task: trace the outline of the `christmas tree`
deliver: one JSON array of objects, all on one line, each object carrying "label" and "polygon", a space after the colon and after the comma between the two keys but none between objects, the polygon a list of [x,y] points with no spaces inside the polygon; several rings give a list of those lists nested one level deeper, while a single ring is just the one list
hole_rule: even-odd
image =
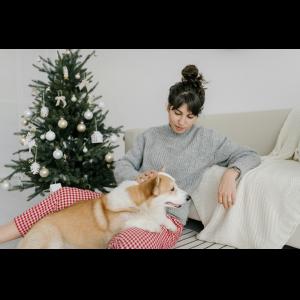
[{"label": "christmas tree", "polygon": [[[23,117],[23,129],[15,134],[20,136],[20,142],[25,147],[13,154],[18,156],[18,160],[12,160],[13,164],[4,166],[14,169],[12,173],[0,182],[9,190],[23,190],[29,188],[34,188],[34,193],[28,197],[28,201],[40,194],[44,196],[45,192],[54,191],[62,186],[66,186],[107,192],[109,188],[114,188],[116,184],[113,172],[114,164],[113,149],[117,147],[116,143],[122,127],[114,128],[105,126],[104,121],[108,112],[104,110],[104,102],[96,103],[103,96],[91,96],[98,84],[92,85],[92,75],[85,67],[86,62],[95,54],[95,50],[83,59],[79,49],[75,51],[66,50],[61,53],[57,52],[58,57],[54,62],[48,58],[39,57],[39,63],[32,66],[47,74],[48,82],[44,82],[40,80],[32,80],[33,84],[28,85],[32,88],[32,94],[35,98],[32,106],[25,111]],[[19,172],[19,182],[13,186],[10,182],[11,178]],[[26,158],[20,158],[23,152],[28,153]]]}]

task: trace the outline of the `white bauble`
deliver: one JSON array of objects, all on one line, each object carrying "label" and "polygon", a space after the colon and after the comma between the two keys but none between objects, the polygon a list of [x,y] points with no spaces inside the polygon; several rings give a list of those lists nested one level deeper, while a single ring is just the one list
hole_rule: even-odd
[{"label": "white bauble", "polygon": [[84,154],[85,153],[89,152],[88,151],[88,150],[85,146],[83,149]]},{"label": "white bauble", "polygon": [[49,130],[46,134],[46,138],[48,141],[52,141],[55,140],[56,135],[55,134],[53,131]]},{"label": "white bauble", "polygon": [[30,119],[33,115],[33,112],[29,109],[28,109],[24,111],[24,116],[26,119]]},{"label": "white bauble", "polygon": [[80,79],[80,74],[78,72],[75,76],[76,79]]},{"label": "white bauble", "polygon": [[8,180],[4,180],[1,184],[1,188],[5,190],[8,190],[10,187],[10,182]]},{"label": "white bauble", "polygon": [[68,123],[62,116],[58,122],[58,127],[63,129],[67,127],[68,125]]},{"label": "white bauble", "polygon": [[79,125],[78,123],[77,129],[79,132],[83,132],[87,129],[86,128],[85,124],[81,121]]},{"label": "white bauble", "polygon": [[117,135],[114,134],[113,133],[109,139],[112,143],[116,143],[118,139]]},{"label": "white bauble", "polygon": [[100,101],[98,105],[100,109],[101,107],[101,109],[105,108],[105,105],[103,101]]},{"label": "white bauble", "polygon": [[77,100],[76,96],[73,94],[72,98],[71,96],[71,101],[74,102],[78,101]]},{"label": "white bauble", "polygon": [[48,116],[49,112],[49,108],[44,106],[41,108],[40,115],[42,118],[46,118]]},{"label": "white bauble", "polygon": [[49,170],[47,168],[43,167],[40,171],[39,173],[41,177],[47,177],[49,174]]},{"label": "white bauble", "polygon": [[105,161],[109,163],[113,161],[114,158],[112,153],[108,153],[107,155],[106,153],[105,160]]},{"label": "white bauble", "polygon": [[45,138],[45,134],[42,134],[40,137],[41,140],[44,140]]},{"label": "white bauble", "polygon": [[63,157],[63,153],[60,149],[56,149],[53,153],[53,157],[56,159],[61,159]]},{"label": "white bauble", "polygon": [[93,112],[92,112],[89,110],[87,110],[84,114],[84,118],[88,120],[91,120],[93,117]]}]

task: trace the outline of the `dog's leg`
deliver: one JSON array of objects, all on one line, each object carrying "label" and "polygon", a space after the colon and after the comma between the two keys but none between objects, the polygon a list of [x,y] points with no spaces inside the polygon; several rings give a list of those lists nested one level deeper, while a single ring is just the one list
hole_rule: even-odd
[{"label": "dog's leg", "polygon": [[170,219],[166,217],[164,220],[165,221],[161,224],[163,225],[169,230],[173,232],[176,232],[177,231],[177,227]]},{"label": "dog's leg", "polygon": [[56,228],[56,227],[50,224],[38,224],[30,230],[20,242],[17,247],[19,249],[59,249],[63,248],[64,244],[61,236],[59,232]]}]

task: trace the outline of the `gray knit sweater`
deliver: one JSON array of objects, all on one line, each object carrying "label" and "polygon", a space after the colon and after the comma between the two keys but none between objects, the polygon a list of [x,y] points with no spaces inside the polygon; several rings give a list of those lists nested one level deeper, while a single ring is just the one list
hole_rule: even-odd
[{"label": "gray knit sweater", "polygon": [[[165,171],[175,178],[178,186],[190,194],[192,194],[199,184],[206,169],[214,165],[218,165],[228,167],[237,166],[241,171],[241,177],[246,172],[260,164],[260,158],[255,151],[247,147],[241,146],[212,129],[205,128],[200,126],[194,126],[189,130],[181,134],[177,134],[168,125],[157,127],[153,127],[147,130],[138,136],[133,144],[133,148],[128,151],[123,158],[116,162],[114,173],[117,183],[127,180],[133,180],[137,177],[139,173],[149,170],[159,170],[165,167]],[[185,224],[188,216],[189,209],[189,205],[185,205],[180,208],[167,208],[169,213],[177,217]]]}]

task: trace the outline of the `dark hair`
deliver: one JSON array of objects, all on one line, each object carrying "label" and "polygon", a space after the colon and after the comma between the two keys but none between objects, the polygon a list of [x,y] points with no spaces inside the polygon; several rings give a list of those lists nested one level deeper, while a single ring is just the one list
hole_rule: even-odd
[{"label": "dark hair", "polygon": [[193,115],[198,116],[202,111],[205,100],[205,87],[203,86],[206,82],[203,77],[202,73],[199,73],[198,68],[194,65],[187,65],[181,72],[182,76],[182,80],[172,86],[169,91],[168,101],[169,105],[173,109],[177,109],[184,104],[187,104],[188,110],[192,112]]}]

